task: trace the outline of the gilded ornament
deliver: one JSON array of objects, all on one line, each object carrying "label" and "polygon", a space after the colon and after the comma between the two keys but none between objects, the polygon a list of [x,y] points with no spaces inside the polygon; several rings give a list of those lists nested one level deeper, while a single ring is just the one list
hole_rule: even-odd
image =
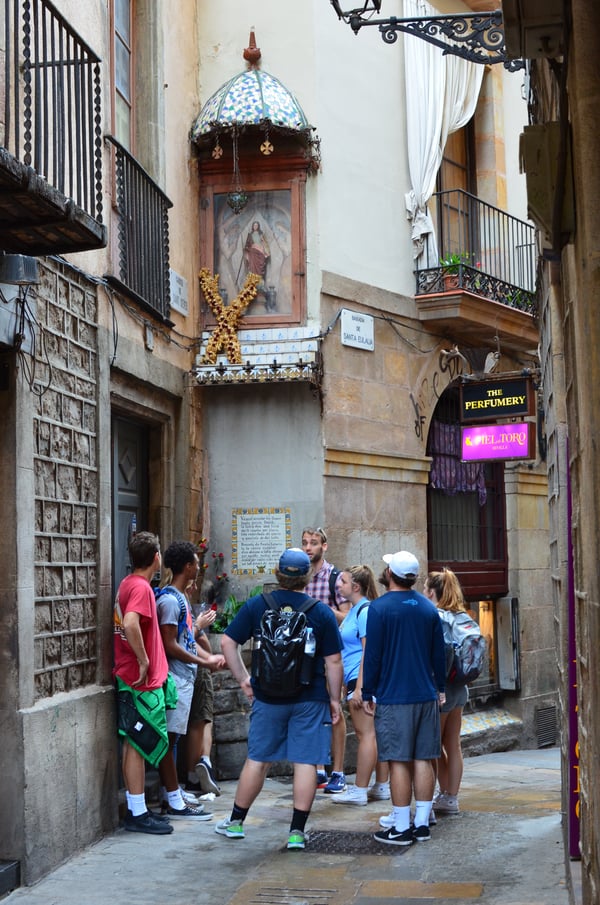
[{"label": "gilded ornament", "polygon": [[224,352],[230,364],[242,364],[241,349],[237,335],[238,324],[251,301],[256,297],[258,285],[262,279],[258,274],[248,273],[244,285],[236,298],[232,299],[231,305],[225,306],[218,290],[219,274],[212,275],[207,268],[202,268],[199,274],[201,288],[208,305],[216,319],[216,324],[208,341],[201,364],[216,364],[217,356],[220,351]]}]

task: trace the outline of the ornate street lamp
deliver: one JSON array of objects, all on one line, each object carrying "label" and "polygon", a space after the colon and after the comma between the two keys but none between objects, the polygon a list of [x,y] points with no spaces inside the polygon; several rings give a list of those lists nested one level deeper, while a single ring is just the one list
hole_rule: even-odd
[{"label": "ornate street lamp", "polygon": [[342,10],[339,0],[329,0],[339,19],[348,24],[356,35],[363,27],[374,26],[378,28],[385,43],[392,44],[397,41],[399,32],[413,35],[441,48],[445,54],[452,54],[478,64],[489,64],[502,63],[510,72],[525,68],[524,60],[507,58],[501,9],[488,13],[468,13],[440,15],[410,19],[397,17],[379,18],[383,0],[367,0],[362,6],[346,11]]}]

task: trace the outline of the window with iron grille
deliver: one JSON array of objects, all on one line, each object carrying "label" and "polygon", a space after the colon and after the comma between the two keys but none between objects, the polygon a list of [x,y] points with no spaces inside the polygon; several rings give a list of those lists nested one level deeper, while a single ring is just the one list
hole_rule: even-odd
[{"label": "window with iron grille", "polygon": [[171,202],[138,163],[115,139],[108,137],[115,150],[116,188],[116,206],[119,217],[118,237],[119,259],[119,279],[108,276],[109,281],[116,283],[127,291],[141,305],[167,321],[170,312],[169,251],[168,209],[172,206]]},{"label": "window with iron grille", "polygon": [[428,525],[428,555],[430,568],[450,567],[457,574],[466,596],[472,599],[486,595],[507,593],[507,575],[504,476],[503,463],[462,463],[460,455],[459,388],[453,387],[446,391],[437,405],[429,432],[427,454],[433,457],[427,493]]}]

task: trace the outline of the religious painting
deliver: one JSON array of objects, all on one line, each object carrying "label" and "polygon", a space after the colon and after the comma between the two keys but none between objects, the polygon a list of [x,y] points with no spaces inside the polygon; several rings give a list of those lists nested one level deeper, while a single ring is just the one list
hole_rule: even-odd
[{"label": "religious painting", "polygon": [[[303,180],[296,177],[279,180],[255,175],[250,184],[243,185],[248,201],[240,213],[235,213],[226,201],[232,183],[217,181],[205,186],[203,206],[206,226],[202,252],[203,265],[219,277],[219,293],[226,306],[239,295],[248,273],[252,272],[260,277],[257,294],[244,314],[243,321],[248,327],[301,323],[305,308],[305,268]],[[211,311],[205,310],[206,324],[212,323]]]},{"label": "religious painting", "polygon": [[235,214],[228,205],[226,193],[214,195],[214,272],[220,275],[220,293],[225,303],[236,297],[243,285],[248,272],[255,273],[261,277],[256,296],[246,312],[246,317],[274,317],[289,316],[292,311],[292,283],[291,194],[289,188],[272,191],[249,192],[247,205],[240,214]]}]

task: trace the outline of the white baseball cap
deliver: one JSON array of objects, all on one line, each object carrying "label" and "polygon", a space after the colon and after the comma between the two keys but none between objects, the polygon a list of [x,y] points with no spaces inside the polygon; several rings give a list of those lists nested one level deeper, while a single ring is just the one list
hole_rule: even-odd
[{"label": "white baseball cap", "polygon": [[383,560],[388,566],[393,574],[399,578],[404,579],[415,579],[419,573],[419,565],[418,561],[414,555],[407,551],[400,551],[393,554],[387,554],[383,556]]}]

